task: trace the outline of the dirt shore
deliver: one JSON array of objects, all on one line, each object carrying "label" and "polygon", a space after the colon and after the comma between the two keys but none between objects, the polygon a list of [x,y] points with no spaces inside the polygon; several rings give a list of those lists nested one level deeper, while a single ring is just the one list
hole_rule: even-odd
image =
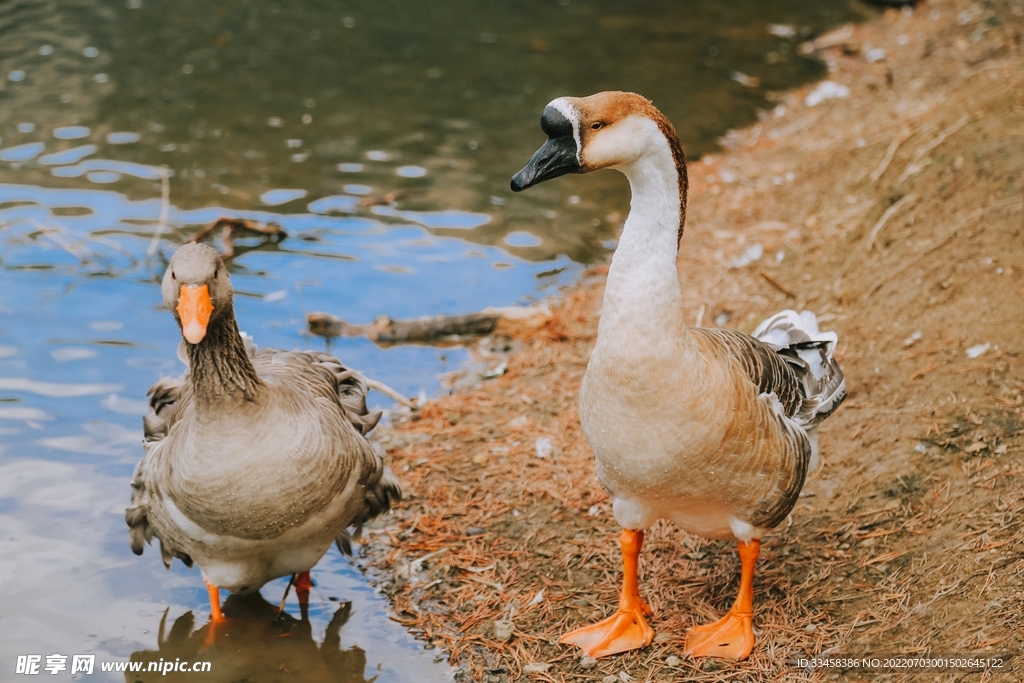
[{"label": "dirt shore", "polygon": [[[1024,641],[1024,379],[1020,358],[1024,341],[1024,1],[933,0],[818,39],[819,55],[829,63],[832,98],[815,103],[822,84],[779,95],[760,123],[725,138],[725,152],[691,163],[690,217],[678,263],[688,318],[694,324],[727,326],[749,332],[763,318],[782,308],[815,310],[824,328],[837,331],[850,397],[821,430],[823,469],[808,481],[790,521],[766,539],[755,577],[755,651],[746,662],[691,660],[681,654],[685,630],[727,610],[739,579],[735,547],[699,539],[660,523],[648,536],[641,563],[641,590],[654,609],[655,643],[641,651],[584,664],[577,650],[556,644],[559,633],[611,613],[616,603],[621,568],[614,520],[577,419],[577,392],[596,333],[606,267],[593,267],[541,331],[519,339],[503,375],[439,399],[381,434],[409,497],[400,510],[370,529],[366,561],[394,602],[395,617],[449,657],[461,681],[677,681],[922,680],[917,672],[802,669],[787,661],[813,654],[872,656],[903,654],[990,655],[1021,652]],[[999,672],[977,673],[971,681],[1024,679],[1024,659],[1017,657]],[[964,672],[932,672],[926,680],[962,680]]]}]

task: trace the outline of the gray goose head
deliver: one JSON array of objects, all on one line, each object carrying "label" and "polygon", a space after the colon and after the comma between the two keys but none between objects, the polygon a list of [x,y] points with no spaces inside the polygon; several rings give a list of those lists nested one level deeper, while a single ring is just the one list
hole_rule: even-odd
[{"label": "gray goose head", "polygon": [[179,248],[172,257],[162,282],[162,292],[165,304],[174,314],[185,340],[191,345],[197,345],[205,338],[211,322],[215,323],[223,316],[231,316],[233,290],[226,267],[216,250],[198,243],[188,243]]}]

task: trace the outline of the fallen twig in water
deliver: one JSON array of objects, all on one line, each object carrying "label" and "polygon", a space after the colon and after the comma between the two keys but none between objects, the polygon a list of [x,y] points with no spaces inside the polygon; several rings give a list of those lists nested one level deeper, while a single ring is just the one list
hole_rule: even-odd
[{"label": "fallen twig in water", "polygon": [[169,211],[169,197],[170,189],[169,184],[170,170],[165,166],[161,166],[161,208],[157,228],[147,249],[146,258],[150,258],[156,251],[159,245],[159,242],[166,228],[167,219]]},{"label": "fallen twig in water", "polygon": [[[134,265],[135,259],[132,254],[115,241],[110,239],[89,234],[81,235],[73,234],[65,228],[59,225],[48,226],[31,218],[26,221],[35,227],[46,237],[83,263],[88,264],[99,258],[98,253],[86,246],[86,242],[94,242],[108,247],[121,255]],[[72,237],[74,241],[69,241],[66,236]]]},{"label": "fallen twig in water", "polygon": [[223,227],[222,239],[224,246],[223,259],[231,259],[234,255],[234,238],[237,231],[249,231],[264,235],[276,241],[284,239],[287,235],[281,227],[274,223],[262,224],[250,219],[221,217],[194,235],[190,241],[198,243],[214,232],[219,227]]},{"label": "fallen twig in water", "polygon": [[539,329],[552,318],[552,311],[546,306],[488,308],[478,313],[429,316],[411,320],[394,320],[387,316],[380,316],[373,323],[361,325],[350,324],[328,313],[314,312],[307,315],[310,334],[326,337],[353,337],[364,336],[377,343],[386,344],[409,343],[457,343],[460,337],[482,337],[496,332],[510,335],[526,333]]},{"label": "fallen twig in water", "polygon": [[359,205],[363,207],[371,207],[381,205],[387,205],[412,193],[408,190],[395,190],[378,197],[364,197],[359,201]]},{"label": "fallen twig in water", "polygon": [[377,391],[391,398],[401,405],[413,409],[421,408],[421,401],[415,398],[408,398],[385,384],[376,380],[370,379],[364,376],[362,379],[369,388]]}]

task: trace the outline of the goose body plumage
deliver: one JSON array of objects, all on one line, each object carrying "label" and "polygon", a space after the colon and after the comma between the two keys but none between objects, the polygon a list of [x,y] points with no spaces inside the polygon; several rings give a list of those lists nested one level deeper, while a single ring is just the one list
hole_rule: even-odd
[{"label": "goose body plumage", "polygon": [[[647,349],[643,354],[621,354],[619,344],[598,344],[587,369],[580,395],[580,420],[596,456],[599,480],[612,495],[615,517],[626,528],[646,529],[661,517],[689,531],[712,539],[749,541],[762,535],[785,519],[794,505],[807,473],[816,468],[816,426],[842,399],[842,375],[833,372],[818,379],[796,350],[825,356],[827,341],[811,340],[782,348],[749,335],[722,328],[684,328],[678,333],[682,340],[661,357]],[[790,311],[781,313],[789,324],[800,317]]]},{"label": "goose body plumage", "polygon": [[387,510],[401,495],[399,484],[384,463],[382,449],[366,438],[381,415],[366,409],[367,387],[359,374],[326,353],[247,348],[235,323],[228,276],[217,254],[206,246],[189,244],[177,251],[164,282],[165,301],[175,311],[179,280],[188,279],[188,265],[194,260],[211,265],[217,278],[207,280],[214,304],[206,334],[198,344],[182,342],[189,367],[181,378],[159,380],[149,391],[151,412],[144,420],[144,455],[132,479],[132,502],[126,513],[132,550],[139,555],[152,538],[158,539],[163,562],[169,566],[173,558],[198,564],[207,583],[241,593],[252,592],[274,578],[309,571],[335,541],[345,549],[348,530]]},{"label": "goose body plumage", "polygon": [[745,658],[753,642],[748,601],[759,539],[789,516],[809,471],[817,465],[817,427],[845,398],[845,380],[833,356],[837,335],[820,331],[813,313],[786,310],[767,319],[750,335],[723,328],[691,328],[684,321],[677,258],[684,227],[688,184],[684,153],[672,125],[648,100],[632,93],[610,92],[583,98],[558,98],[548,105],[540,122],[548,140],[511,182],[515,192],[560,175],[613,168],[627,175],[632,193],[630,209],[610,265],[596,343],[580,389],[580,420],[596,458],[598,478],[611,497],[615,519],[623,526],[624,584],[619,612],[603,622],[568,634],[562,641],[579,645],[596,657],[647,645],[654,634],[643,619],[651,612],[636,592],[636,561],[645,531],[658,519],[667,519],[687,530],[709,538],[739,541],[746,582],[728,618],[706,634],[695,628],[693,654]]}]

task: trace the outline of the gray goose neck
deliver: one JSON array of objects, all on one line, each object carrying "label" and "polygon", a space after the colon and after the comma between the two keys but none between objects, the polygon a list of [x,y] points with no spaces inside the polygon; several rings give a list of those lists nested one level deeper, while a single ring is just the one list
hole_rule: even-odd
[{"label": "gray goose neck", "polygon": [[198,344],[186,344],[190,367],[189,372],[194,395],[201,401],[243,400],[253,402],[263,386],[247,353],[235,319],[232,307],[210,322],[205,338]]}]

